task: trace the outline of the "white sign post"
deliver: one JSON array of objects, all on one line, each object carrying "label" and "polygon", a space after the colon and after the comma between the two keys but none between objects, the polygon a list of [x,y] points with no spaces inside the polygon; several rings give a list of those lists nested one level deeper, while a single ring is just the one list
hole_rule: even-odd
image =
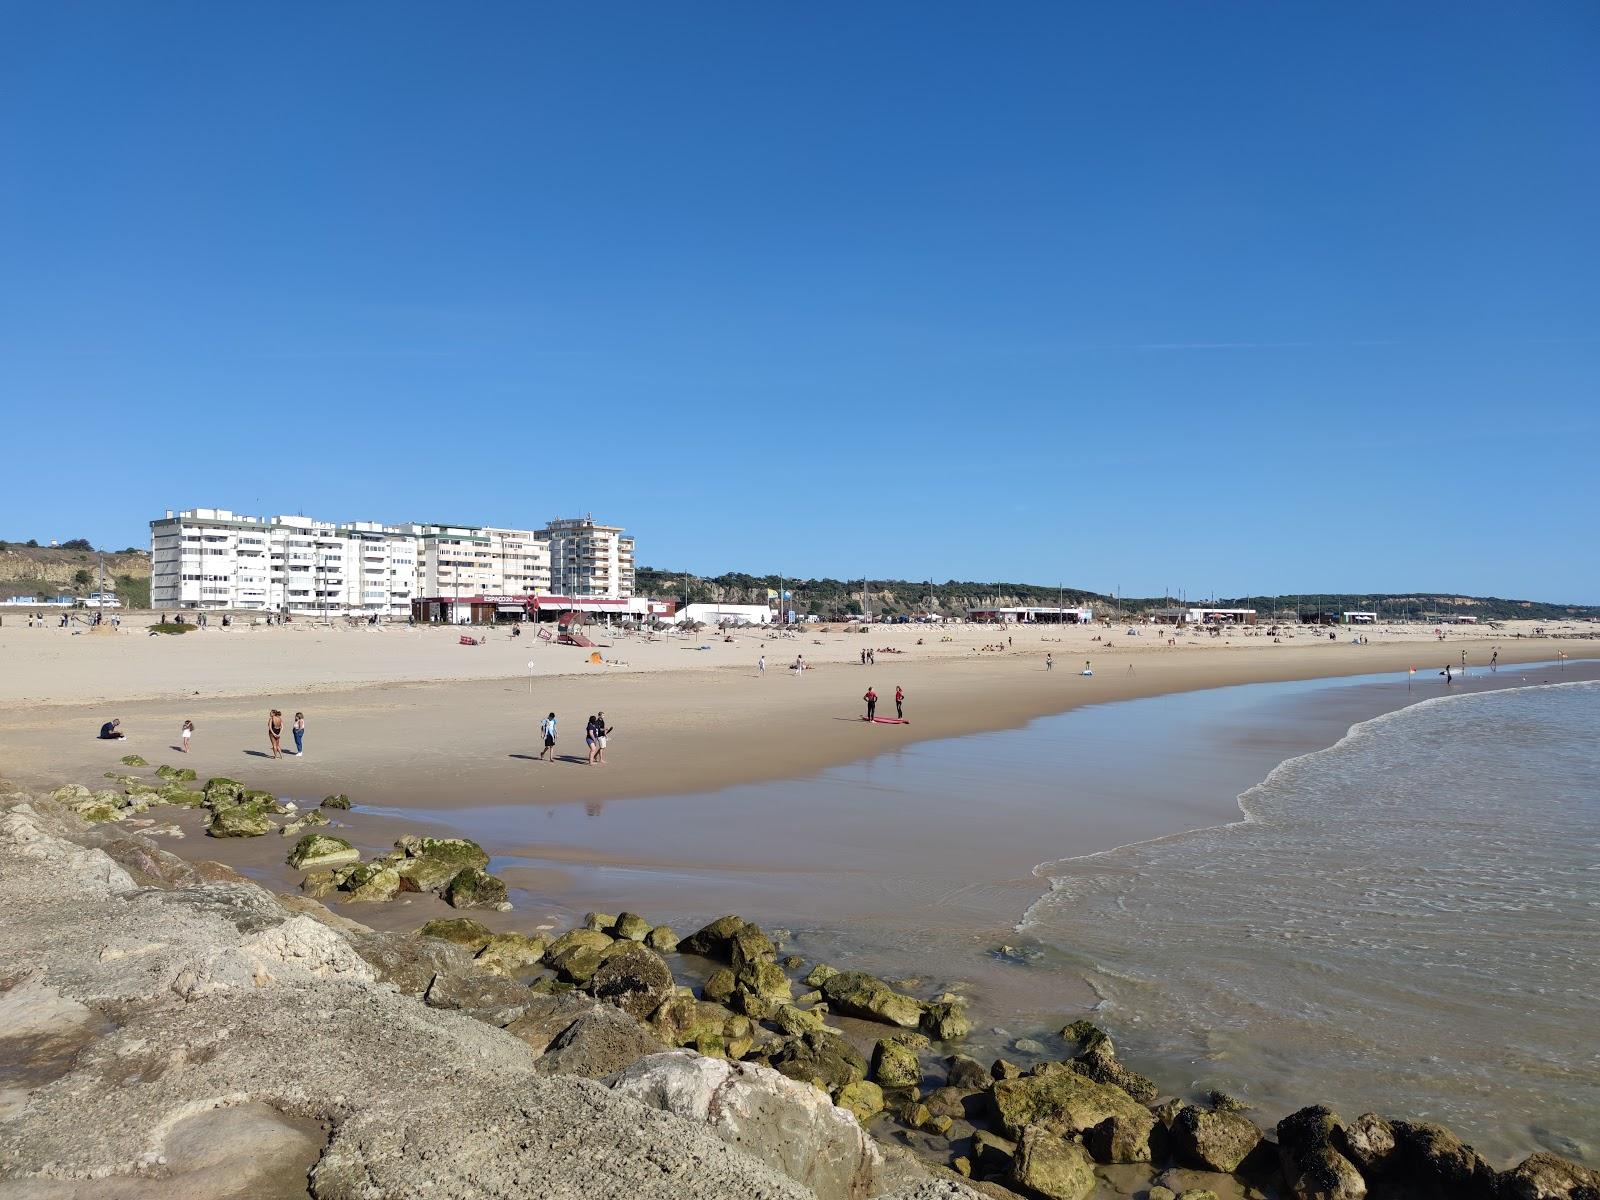
[{"label": "white sign post", "polygon": [[529,660],[527,665],[530,673],[530,699],[533,695],[533,674],[535,667],[535,660]]}]

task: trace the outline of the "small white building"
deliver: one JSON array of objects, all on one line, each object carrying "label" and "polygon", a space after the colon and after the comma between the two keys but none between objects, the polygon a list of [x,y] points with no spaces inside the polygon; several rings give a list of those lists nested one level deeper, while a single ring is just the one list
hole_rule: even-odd
[{"label": "small white building", "polygon": [[679,610],[671,619],[675,622],[697,622],[705,625],[718,626],[725,624],[740,625],[750,625],[767,624],[773,621],[773,611],[768,605],[713,603],[692,603]]},{"label": "small white building", "polygon": [[1183,625],[1254,625],[1257,621],[1257,610],[1249,608],[1179,607],[1154,610],[1150,615],[1159,622]]},{"label": "small white building", "polygon": [[1352,611],[1344,611],[1342,615],[1343,623],[1352,625],[1357,624],[1376,624],[1378,615],[1374,612]]},{"label": "small white building", "polygon": [[123,607],[123,603],[114,593],[108,592],[104,593],[94,592],[85,597],[81,603],[83,607],[107,609]]},{"label": "small white building", "polygon": [[969,619],[976,622],[1011,624],[1088,624],[1093,622],[1092,609],[1085,607],[1021,606],[977,609],[969,610]]}]

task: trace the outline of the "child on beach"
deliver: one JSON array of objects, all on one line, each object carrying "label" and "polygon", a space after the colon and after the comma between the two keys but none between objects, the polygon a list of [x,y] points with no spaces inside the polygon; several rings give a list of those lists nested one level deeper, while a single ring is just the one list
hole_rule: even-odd
[{"label": "child on beach", "polygon": [[185,753],[189,752],[191,739],[194,729],[194,724],[192,720],[185,719],[182,724],[180,731],[180,739],[181,741],[180,752]]},{"label": "child on beach", "polygon": [[547,761],[553,761],[553,748],[556,742],[557,728],[557,718],[555,712],[550,712],[540,727],[543,740],[543,747],[538,757],[541,760],[547,760],[547,756],[551,756]]},{"label": "child on beach", "polygon": [[296,711],[292,731],[295,744],[295,756],[303,756],[303,739],[306,725],[303,712]]}]

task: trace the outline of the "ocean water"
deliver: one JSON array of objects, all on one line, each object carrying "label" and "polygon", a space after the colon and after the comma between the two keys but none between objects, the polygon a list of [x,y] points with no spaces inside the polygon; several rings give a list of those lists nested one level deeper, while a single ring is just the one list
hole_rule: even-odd
[{"label": "ocean water", "polygon": [[1541,1146],[1592,1164],[1600,1162],[1600,711],[1600,681],[1458,695],[1426,701],[1359,724],[1334,746],[1284,762],[1240,797],[1240,821],[1044,865],[1052,889],[1029,909],[1020,928],[1071,957],[1101,998],[1100,1014],[1131,1058],[1157,1077],[1236,1092],[1272,1116],[1309,1102],[1444,1122],[1497,1162]]}]

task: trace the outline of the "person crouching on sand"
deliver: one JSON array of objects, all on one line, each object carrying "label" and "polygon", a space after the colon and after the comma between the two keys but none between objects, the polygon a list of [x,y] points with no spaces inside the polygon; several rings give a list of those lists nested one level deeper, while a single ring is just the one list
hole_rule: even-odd
[{"label": "person crouching on sand", "polygon": [[878,697],[874,689],[870,685],[863,698],[866,704],[866,720],[870,722],[875,719],[875,710]]},{"label": "person crouching on sand", "polygon": [[120,719],[114,719],[102,724],[98,737],[102,740],[120,740],[126,737],[125,733],[120,730]]},{"label": "person crouching on sand", "polygon": [[194,724],[192,720],[185,719],[182,724],[180,731],[180,742],[181,740],[180,752],[185,753],[189,753],[191,738],[194,731]]},{"label": "person crouching on sand", "polygon": [[275,759],[281,758],[281,735],[283,727],[283,718],[280,710],[272,709],[269,714],[268,733],[270,756]]}]

